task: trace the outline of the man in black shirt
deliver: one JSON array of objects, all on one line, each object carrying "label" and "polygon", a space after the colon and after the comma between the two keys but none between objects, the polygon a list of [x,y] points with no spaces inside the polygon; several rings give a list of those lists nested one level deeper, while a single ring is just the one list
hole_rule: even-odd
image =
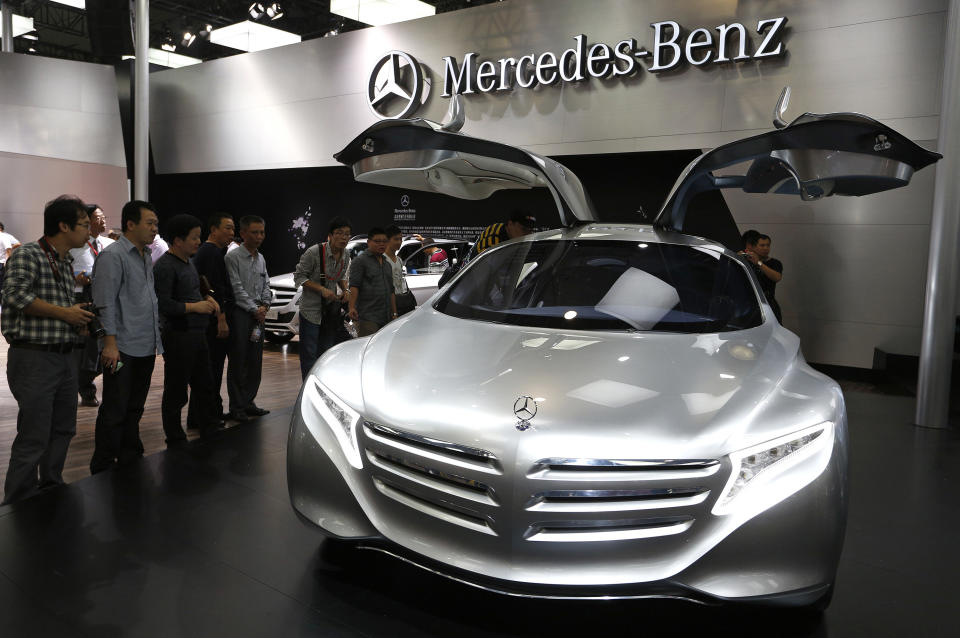
[{"label": "man in black shirt", "polygon": [[[192,261],[200,276],[204,277],[212,290],[210,294],[219,306],[220,311],[211,316],[206,333],[206,339],[209,352],[214,389],[213,401],[216,413],[223,419],[223,402],[220,392],[229,342],[229,330],[226,317],[233,304],[233,292],[225,267],[224,258],[228,246],[235,236],[235,226],[233,218],[229,214],[218,213],[211,216],[208,220],[209,236],[193,257]],[[197,428],[202,420],[197,418],[199,407],[195,399],[191,396],[187,420],[187,428]]]},{"label": "man in black shirt", "polygon": [[190,259],[200,247],[201,221],[193,216],[180,214],[167,221],[164,235],[170,249],[154,264],[154,277],[164,350],[164,387],[161,405],[162,421],[168,447],[186,442],[186,436],[181,425],[181,410],[187,402],[187,384],[189,383],[192,395],[197,398],[199,424],[204,433],[221,425],[219,413],[214,413],[213,399],[214,391],[206,339],[209,315],[220,312],[219,306],[213,298],[201,292],[199,276]]},{"label": "man in black shirt", "polygon": [[768,235],[762,234],[755,230],[749,230],[742,235],[745,247],[743,253],[756,270],[759,283],[778,321],[782,324],[782,315],[780,307],[775,298],[776,284],[782,279],[783,265],[779,260],[769,257],[771,243],[771,239]]}]

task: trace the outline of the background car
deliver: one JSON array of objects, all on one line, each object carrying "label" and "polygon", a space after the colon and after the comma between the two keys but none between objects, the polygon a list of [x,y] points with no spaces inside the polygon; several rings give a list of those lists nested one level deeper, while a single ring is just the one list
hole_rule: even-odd
[{"label": "background car", "polygon": [[[704,602],[736,602],[822,609],[830,603],[846,525],[848,440],[845,404],[839,385],[804,362],[798,337],[777,323],[752,266],[720,242],[683,233],[686,212],[698,195],[722,188],[797,196],[809,201],[832,195],[862,195],[899,187],[940,157],[862,114],[804,114],[774,131],[717,147],[695,159],[680,176],[653,225],[600,222],[576,175],[550,159],[498,143],[472,138],[423,120],[381,122],[367,130],[336,156],[361,180],[480,199],[501,188],[544,187],[554,195],[564,228],[509,240],[472,259],[433,299],[370,337],[343,342],[320,357],[305,381],[291,420],[287,452],[288,486],[292,507],[304,522],[335,538],[393,555],[457,581],[513,595],[561,598],[671,597]],[[438,365],[433,353],[455,353],[458,365]],[[743,174],[715,173],[739,164]]]},{"label": "background car", "polygon": [[[294,272],[271,277],[270,286],[273,293],[273,300],[267,314],[265,325],[265,338],[274,343],[286,343],[299,333],[299,306],[302,289],[294,285]],[[415,296],[418,304],[422,303],[436,292],[438,283],[444,269],[436,264],[430,264],[421,241],[411,236],[406,236],[397,255],[404,261],[405,281]],[[455,239],[435,238],[433,244],[446,251],[450,265],[458,263],[466,256],[472,245],[471,241]],[[358,235],[351,238],[345,248],[352,259],[366,249],[366,235]]]}]

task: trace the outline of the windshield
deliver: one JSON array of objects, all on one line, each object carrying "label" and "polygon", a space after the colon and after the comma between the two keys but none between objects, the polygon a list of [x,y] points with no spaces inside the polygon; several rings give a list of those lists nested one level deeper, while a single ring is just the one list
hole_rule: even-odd
[{"label": "windshield", "polygon": [[761,325],[762,316],[758,300],[744,267],[715,249],[680,245],[600,240],[518,242],[489,252],[472,265],[435,306],[436,310],[452,316],[515,325],[571,329],[688,332],[695,333],[740,330]]}]

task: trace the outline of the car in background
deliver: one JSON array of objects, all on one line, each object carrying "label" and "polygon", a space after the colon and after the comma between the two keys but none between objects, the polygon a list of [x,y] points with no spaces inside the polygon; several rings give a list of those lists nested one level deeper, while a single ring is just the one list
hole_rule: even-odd
[{"label": "car in background", "polygon": [[[303,289],[294,285],[294,272],[272,277],[269,283],[274,296],[265,321],[265,338],[272,343],[286,343],[299,333],[299,304]],[[430,261],[422,242],[414,237],[406,236],[397,255],[404,261],[405,281],[416,298],[418,305],[430,298],[436,291],[445,267]],[[432,243],[447,252],[449,266],[460,263],[468,254],[474,242],[459,239],[435,238]],[[366,235],[358,235],[351,238],[346,247],[347,253],[352,259],[366,249]]]}]

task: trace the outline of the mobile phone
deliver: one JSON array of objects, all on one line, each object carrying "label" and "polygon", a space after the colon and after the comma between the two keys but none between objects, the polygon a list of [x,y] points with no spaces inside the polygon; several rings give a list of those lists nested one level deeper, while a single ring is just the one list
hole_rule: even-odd
[{"label": "mobile phone", "polygon": [[112,369],[112,374],[117,374],[120,370],[124,364],[123,363],[122,361],[118,360],[115,364]]}]

